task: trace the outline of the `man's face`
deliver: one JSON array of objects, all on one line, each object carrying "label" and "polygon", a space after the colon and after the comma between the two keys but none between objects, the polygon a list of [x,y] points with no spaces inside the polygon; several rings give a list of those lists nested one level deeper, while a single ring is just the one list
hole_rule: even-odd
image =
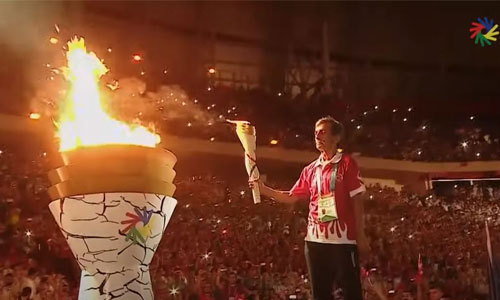
[{"label": "man's face", "polygon": [[315,130],[315,138],[316,148],[320,151],[322,152],[333,148],[338,142],[338,136],[336,136],[332,135],[331,128],[330,124],[326,123],[320,123],[316,125]]},{"label": "man's face", "polygon": [[440,289],[436,288],[433,288],[429,290],[429,295],[430,300],[440,300],[442,298],[443,294],[443,293]]},{"label": "man's face", "polygon": [[401,300],[413,300],[413,297],[411,293],[409,292],[403,292]]},{"label": "man's face", "polygon": [[14,278],[12,274],[7,274],[5,278],[5,285],[7,286],[11,286],[13,284],[14,280]]}]

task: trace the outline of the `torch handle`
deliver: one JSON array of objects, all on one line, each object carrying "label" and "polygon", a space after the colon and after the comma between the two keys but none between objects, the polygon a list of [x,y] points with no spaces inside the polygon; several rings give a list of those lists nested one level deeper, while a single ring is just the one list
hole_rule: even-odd
[{"label": "torch handle", "polygon": [[252,189],[252,194],[254,202],[254,204],[257,204],[261,202],[260,191],[260,189],[258,185],[256,183]]},{"label": "torch handle", "polygon": [[[254,181],[258,180],[260,176],[259,171],[257,167],[255,157],[255,153],[245,153],[245,164],[246,168],[249,178],[250,181]],[[252,189],[253,201],[254,199],[254,204],[260,203],[261,202],[260,195],[260,190],[258,185],[254,185]]]}]

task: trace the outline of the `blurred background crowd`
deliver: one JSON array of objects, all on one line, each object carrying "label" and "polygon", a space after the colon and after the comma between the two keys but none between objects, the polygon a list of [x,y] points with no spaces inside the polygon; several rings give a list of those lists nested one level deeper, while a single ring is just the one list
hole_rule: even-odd
[{"label": "blurred background crowd", "polygon": [[[292,206],[278,204],[268,200],[259,205],[253,205],[246,183],[205,174],[177,178],[179,203],[151,265],[151,272],[156,296],[160,299],[310,299],[310,288],[303,252],[307,213],[307,202]],[[372,251],[369,256],[362,258],[362,276],[366,299],[417,299],[417,293],[424,299],[487,299],[488,290],[487,263],[484,221],[488,222],[493,233],[499,233],[500,188],[479,183],[444,186],[439,194],[418,195],[376,186],[369,187],[366,208],[366,223]],[[75,299],[81,272],[47,208],[46,181],[43,171],[47,166],[47,158],[43,153],[15,154],[12,150],[4,149],[0,156],[0,239],[1,271],[0,275],[1,299]],[[276,177],[270,184],[287,190],[293,183],[293,177]],[[423,276],[418,275],[418,258],[421,257]],[[336,299],[342,299],[340,290],[335,295]]]},{"label": "blurred background crowd", "polygon": [[[46,2],[2,1],[0,11],[0,219],[0,300],[35,299],[76,299],[81,271],[47,207],[48,143],[55,147],[52,124],[58,122],[59,106],[70,92],[64,75],[66,42],[76,35],[85,37],[87,46],[111,69],[99,82],[101,100],[111,116],[124,122],[151,125],[162,138],[169,135],[215,142],[239,142],[227,120],[248,120],[257,127],[257,146],[313,151],[313,124],[319,118],[330,114],[344,124],[346,135],[340,147],[347,153],[356,153],[366,157],[435,162],[500,161],[500,124],[496,107],[499,94],[498,42],[485,46],[470,38],[469,25],[487,12],[500,11],[496,3],[394,2],[387,4],[372,2],[269,2],[149,1],[60,1]],[[308,203],[286,206],[266,200],[254,206],[246,183],[232,169],[218,175],[201,159],[196,171],[175,177],[177,206],[151,265],[151,275],[157,299],[232,299],[310,299],[311,293],[303,252]],[[499,234],[500,185],[494,180],[439,183],[425,195],[370,185],[366,207],[366,223],[372,251],[368,257],[362,257],[362,282],[366,299],[459,299],[488,299],[488,290],[485,221],[489,224],[493,238]],[[269,171],[270,185],[288,190],[299,175],[277,169]],[[498,177],[498,170],[489,170],[480,175]],[[341,291],[336,289],[334,297],[342,300]],[[225,158],[213,158],[212,166]]]}]

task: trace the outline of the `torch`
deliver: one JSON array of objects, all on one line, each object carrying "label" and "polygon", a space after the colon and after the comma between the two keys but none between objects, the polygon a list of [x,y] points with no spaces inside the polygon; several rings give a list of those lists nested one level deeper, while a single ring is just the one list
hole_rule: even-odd
[{"label": "torch", "polygon": [[127,125],[108,116],[102,108],[98,86],[98,78],[107,71],[101,61],[92,53],[87,53],[82,39],[68,43],[68,67],[65,71],[66,76],[71,82],[71,90],[58,122],[60,143],[60,153],[48,174],[51,186],[48,191],[51,201],[49,208],[78,263],[82,270],[79,295],[79,300],[100,299],[154,299],[149,270],[149,265],[178,201],[173,198],[176,157],[168,151],[156,148],[159,136],[140,126]]},{"label": "torch", "polygon": [[[229,123],[236,124],[236,132],[245,152],[245,165],[249,178],[249,180],[254,181],[258,180],[260,176],[259,173],[256,162],[256,134],[255,127],[246,121],[237,121],[227,120]],[[261,202],[259,186],[257,184],[252,187],[252,192],[254,203],[256,204]]]}]

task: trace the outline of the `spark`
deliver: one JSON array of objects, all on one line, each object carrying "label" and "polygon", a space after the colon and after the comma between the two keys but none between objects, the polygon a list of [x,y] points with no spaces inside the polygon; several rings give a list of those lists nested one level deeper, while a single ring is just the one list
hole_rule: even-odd
[{"label": "spark", "polygon": [[114,91],[119,88],[119,84],[118,81],[114,81],[113,83],[110,83],[106,85],[110,90]]},{"label": "spark", "polygon": [[179,293],[179,289],[176,287],[172,287],[170,290],[170,294],[173,295],[177,295]]},{"label": "spark", "polygon": [[41,115],[39,113],[33,112],[32,112],[29,117],[31,118],[29,119],[36,120],[37,120],[41,118]]}]

